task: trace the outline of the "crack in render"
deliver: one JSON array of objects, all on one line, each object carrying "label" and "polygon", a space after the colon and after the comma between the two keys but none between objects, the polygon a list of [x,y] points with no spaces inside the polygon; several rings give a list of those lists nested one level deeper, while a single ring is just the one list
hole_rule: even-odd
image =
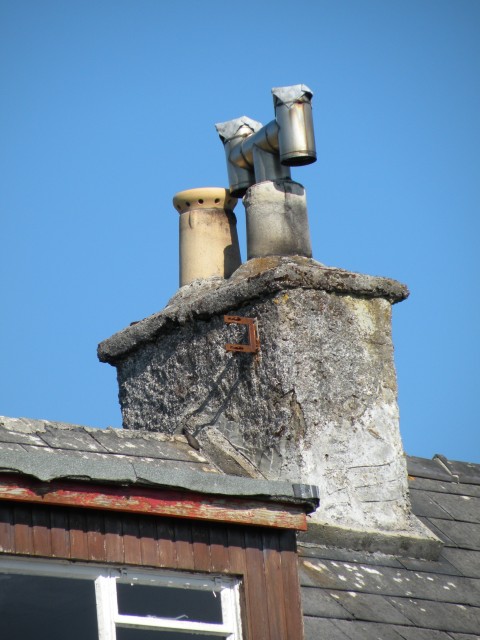
[{"label": "crack in render", "polygon": [[216,393],[221,392],[220,383],[225,376],[231,368],[233,364],[233,359],[231,359],[224,368],[222,372],[218,375],[217,379],[212,381],[210,389],[204,401],[195,409],[188,414],[187,419],[189,419],[202,413],[202,412],[207,406],[209,402]]},{"label": "crack in render", "polygon": [[390,466],[396,461],[392,460],[387,462],[379,464],[360,465],[356,466],[352,466],[347,468],[348,470],[365,469],[372,469],[385,467]]},{"label": "crack in render", "polygon": [[399,496],[398,498],[386,499],[379,499],[365,500],[361,500],[362,505],[363,504],[378,503],[383,503],[381,504],[388,503],[393,503],[398,502],[402,499]]},{"label": "crack in render", "polygon": [[[204,423],[201,423],[196,426],[194,430],[191,434],[195,437],[199,434],[202,429],[209,426],[215,426],[219,418],[226,408],[232,396],[241,382],[240,374],[236,381],[232,385],[222,401],[219,406],[215,414],[212,419]],[[200,411],[189,415],[190,418],[195,415],[199,415]],[[202,407],[205,408],[206,404]]]},{"label": "crack in render", "polygon": [[398,479],[392,478],[394,479],[385,480],[381,482],[381,484],[377,483],[360,485],[355,485],[354,489],[376,488],[374,487],[384,486],[385,484],[389,484],[396,483]]}]

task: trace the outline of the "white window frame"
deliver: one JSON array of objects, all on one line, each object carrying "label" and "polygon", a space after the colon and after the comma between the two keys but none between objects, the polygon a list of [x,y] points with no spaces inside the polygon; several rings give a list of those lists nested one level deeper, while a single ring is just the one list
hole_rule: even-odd
[{"label": "white window frame", "polygon": [[[0,557],[0,573],[7,573],[90,580],[94,582],[97,614],[99,640],[116,640],[116,628],[128,628],[187,632],[200,636],[205,635],[216,636],[228,640],[241,640],[241,626],[239,588],[239,581],[234,578],[209,574],[202,574],[144,569],[133,569],[129,567],[107,567],[99,565],[74,563],[26,558]],[[221,599],[222,623],[208,623],[162,618],[120,614],[118,610],[117,587],[117,582],[188,589],[199,591],[211,591]]]}]

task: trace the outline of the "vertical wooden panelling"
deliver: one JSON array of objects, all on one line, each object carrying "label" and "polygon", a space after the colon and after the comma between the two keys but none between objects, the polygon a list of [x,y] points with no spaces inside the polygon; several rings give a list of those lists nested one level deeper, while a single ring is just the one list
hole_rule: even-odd
[{"label": "vertical wooden panelling", "polygon": [[303,636],[303,621],[301,605],[301,598],[298,571],[298,560],[296,550],[296,540],[294,531],[282,531],[279,536],[279,540],[281,556],[281,563],[285,598],[282,606],[287,613],[286,618],[288,638],[292,640],[302,640]]},{"label": "vertical wooden panelling", "polygon": [[0,504],[0,552],[6,553],[10,553],[14,552],[15,548],[13,532],[14,532],[13,521],[13,508],[10,504]]},{"label": "vertical wooden panelling", "polygon": [[52,556],[51,526],[50,515],[50,511],[45,509],[36,509],[32,514],[32,530],[34,551],[35,555],[48,556]]},{"label": "vertical wooden panelling", "polygon": [[96,512],[92,511],[87,514],[87,520],[86,524],[87,528],[87,542],[89,558],[94,561],[104,562],[106,558],[105,547],[104,517],[101,511]]},{"label": "vertical wooden panelling", "polygon": [[250,638],[249,631],[250,623],[249,618],[246,614],[247,611],[245,587],[246,567],[245,536],[245,532],[243,528],[237,527],[230,527],[227,534],[228,542],[228,551],[230,572],[241,578],[240,591],[240,596],[241,614],[243,637],[246,640]]},{"label": "vertical wooden panelling", "polygon": [[71,509],[0,505],[0,551],[9,553],[90,561],[192,571],[232,574],[241,577],[242,615],[245,640],[301,640],[303,636],[295,536],[295,532],[253,527],[245,527],[160,517]]},{"label": "vertical wooden panelling", "polygon": [[59,558],[70,558],[70,534],[68,522],[68,514],[66,510],[62,509],[53,509],[51,512],[51,536],[52,556]]},{"label": "vertical wooden panelling", "polygon": [[227,540],[228,538],[228,545],[229,565],[231,573],[242,576],[246,573],[245,536],[244,530],[238,527],[233,527],[228,529]]},{"label": "vertical wooden panelling", "polygon": [[127,515],[124,520],[123,525],[123,534],[124,556],[125,563],[129,564],[142,565],[142,560],[139,526],[139,521],[138,517]]},{"label": "vertical wooden panelling", "polygon": [[152,518],[141,518],[139,522],[139,526],[140,546],[142,562],[142,566],[158,566],[158,545],[157,530],[155,520]]},{"label": "vertical wooden panelling", "polygon": [[88,559],[88,549],[86,527],[86,516],[85,512],[78,510],[71,510],[69,516],[70,540],[70,554],[72,559],[77,559],[84,560]]},{"label": "vertical wooden panelling", "polygon": [[275,639],[289,639],[287,631],[285,607],[279,606],[279,603],[285,602],[284,590],[278,534],[270,531],[263,531],[263,556],[265,571],[265,577],[267,586],[266,595],[271,636]]},{"label": "vertical wooden panelling", "polygon": [[106,512],[104,518],[105,542],[105,556],[106,562],[114,562],[124,564],[123,528],[122,525],[122,519],[117,516],[119,515]]},{"label": "vertical wooden panelling", "polygon": [[177,568],[177,558],[174,539],[174,528],[171,520],[157,520],[158,549],[159,561],[158,567],[174,569]]},{"label": "vertical wooden panelling", "polygon": [[211,566],[212,572],[227,572],[229,569],[228,543],[227,528],[221,525],[212,525],[210,533],[210,544]]},{"label": "vertical wooden panelling", "polygon": [[178,569],[191,570],[194,566],[193,545],[191,523],[188,521],[179,520],[174,522],[174,536],[177,561],[177,565]]},{"label": "vertical wooden panelling", "polygon": [[245,530],[246,558],[246,565],[245,588],[246,605],[248,610],[248,640],[276,640],[278,639],[270,636],[270,622],[268,618],[268,612],[266,600],[266,591],[267,587],[265,577],[263,558],[262,537],[260,532],[254,529]]},{"label": "vertical wooden panelling", "polygon": [[30,507],[26,506],[15,505],[14,512],[14,538],[15,552],[19,554],[34,554],[32,516],[32,511]]},{"label": "vertical wooden panelling", "polygon": [[203,523],[192,525],[193,553],[195,570],[202,572],[211,572],[210,540],[209,526],[207,526]]}]

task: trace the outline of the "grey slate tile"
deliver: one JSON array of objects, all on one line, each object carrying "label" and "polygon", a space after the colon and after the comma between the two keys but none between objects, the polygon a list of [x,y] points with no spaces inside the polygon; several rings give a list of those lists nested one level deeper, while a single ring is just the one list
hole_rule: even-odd
[{"label": "grey slate tile", "polygon": [[448,576],[437,573],[430,573],[385,567],[374,567],[360,564],[331,562],[312,559],[301,559],[299,565],[300,584],[314,586],[320,589],[340,590],[377,595],[418,598],[443,602],[470,604],[475,605],[480,603],[480,580],[466,578],[459,576]]},{"label": "grey slate tile", "polygon": [[346,618],[351,617],[346,609],[344,609],[336,599],[331,597],[328,591],[315,589],[307,587],[301,587],[301,594],[302,606],[304,615],[309,616],[332,618]]},{"label": "grey slate tile", "polygon": [[410,624],[410,619],[407,617],[386,598],[381,595],[364,594],[351,591],[337,591],[329,590],[328,593],[352,615],[350,617],[366,621],[405,625]]},{"label": "grey slate tile", "polygon": [[179,442],[174,442],[158,439],[154,435],[138,434],[125,434],[121,432],[117,433],[114,429],[104,431],[100,430],[95,433],[95,440],[100,444],[108,451],[112,453],[143,457],[145,456],[153,458],[191,461],[192,459],[201,459],[200,455],[193,456],[190,452],[190,448],[188,444]]},{"label": "grey slate tile", "polygon": [[324,618],[320,618],[308,616],[304,616],[304,624],[305,640],[350,640],[350,638],[343,633],[331,620]]},{"label": "grey slate tile", "polygon": [[299,575],[301,584],[326,589],[355,591],[364,593],[381,594],[391,592],[397,593],[400,589],[392,580],[392,575],[396,576],[400,569],[365,565],[354,563],[347,563],[309,558],[309,559],[302,558],[299,562]]},{"label": "grey slate tile", "polygon": [[409,483],[410,489],[417,489],[441,493],[447,493],[480,497],[480,486],[471,484],[459,483],[452,480],[451,482],[443,482],[416,477],[409,477]]},{"label": "grey slate tile", "polygon": [[401,567],[400,561],[392,556],[381,553],[371,553],[360,551],[354,551],[345,549],[326,547],[310,543],[299,542],[298,545],[298,551],[299,557],[308,557],[324,559],[335,561],[357,562],[367,564],[374,566],[382,566]]},{"label": "grey slate tile", "polygon": [[327,588],[338,588],[339,577],[332,572],[331,564],[330,562],[314,558],[299,558],[299,579],[302,586],[314,587],[318,589]]},{"label": "grey slate tile", "polygon": [[442,556],[450,563],[460,571],[462,575],[475,578],[480,578],[480,552],[469,550],[449,547],[445,547],[442,552]]},{"label": "grey slate tile", "polygon": [[441,494],[434,494],[430,492],[414,489],[410,489],[410,497],[413,511],[417,516],[432,517],[447,519],[452,518],[451,514],[442,508],[441,504],[434,500],[434,495],[443,495]]},{"label": "grey slate tile", "polygon": [[110,428],[106,430],[89,428],[68,424],[37,420],[25,419],[16,419],[0,417],[0,443],[9,443],[30,445],[38,447],[49,447],[60,450],[72,450],[88,452],[102,452],[134,458],[147,457],[164,460],[172,460],[208,464],[213,471],[212,465],[198,452],[191,447],[183,437],[172,437],[166,435]]},{"label": "grey slate tile", "polygon": [[446,546],[451,546],[455,547],[457,546],[456,542],[447,535],[445,531],[441,530],[436,524],[436,522],[442,522],[439,518],[438,520],[426,518],[427,517],[418,516],[419,520],[435,534],[439,538],[443,541]]},{"label": "grey slate tile", "polygon": [[[192,491],[201,490],[205,487],[200,486],[200,482],[205,479],[205,476],[199,477],[198,473],[203,471],[207,473],[208,467],[200,463],[169,460],[155,460],[147,461],[144,459],[137,460],[133,459],[132,464],[137,480],[143,484],[148,484],[168,486],[176,486],[183,489],[187,488]],[[217,475],[222,482],[223,475],[211,473],[206,478],[208,481],[211,476]]]},{"label": "grey slate tile", "polygon": [[441,631],[410,626],[388,625],[361,621],[357,620],[353,621],[334,619],[319,618],[304,616],[305,640],[407,640],[478,640],[480,636],[468,634],[448,633]]},{"label": "grey slate tile", "polygon": [[422,458],[411,456],[407,456],[407,464],[408,474],[412,476],[436,480],[452,481],[452,475],[435,459],[429,460]]},{"label": "grey slate tile", "polygon": [[380,623],[376,623],[359,621],[352,621],[332,620],[333,624],[339,628],[350,640],[403,640],[396,630],[399,627],[392,625],[388,625]]},{"label": "grey slate tile", "polygon": [[452,640],[452,636],[446,632],[430,629],[423,629],[416,627],[395,627],[395,629],[402,639],[403,640]]},{"label": "grey slate tile", "polygon": [[454,545],[465,549],[480,550],[480,528],[477,524],[461,522],[450,520],[444,520],[432,518],[428,518],[428,522],[435,526],[436,530],[440,531],[446,539],[452,541]]},{"label": "grey slate tile", "polygon": [[64,450],[60,452],[51,448],[24,446],[23,451],[11,455],[7,461],[0,462],[0,468],[8,464],[10,469],[29,475],[44,481],[49,481],[60,478],[90,479],[98,481],[119,482],[133,482],[136,477],[132,465],[124,459],[111,457],[105,454],[93,453],[88,454],[81,452]]},{"label": "grey slate tile", "polygon": [[417,558],[400,558],[399,563],[405,568],[411,571],[416,571],[430,573],[438,573],[447,576],[460,576],[464,573],[447,560],[444,554],[446,548],[445,546],[438,560],[436,561],[425,560]]},{"label": "grey slate tile", "polygon": [[107,449],[99,444],[86,430],[81,428],[71,429],[55,429],[51,427],[47,427],[44,433],[41,434],[41,439],[49,446],[56,449],[60,449],[75,450],[85,452],[99,452],[106,453]]},{"label": "grey slate tile", "polygon": [[[430,493],[431,498],[439,507],[450,515],[453,519],[466,522],[476,523],[480,525],[480,497],[476,497],[450,494],[434,493]],[[433,514],[421,514],[433,517],[441,517]]]},{"label": "grey slate tile", "polygon": [[6,427],[0,426],[0,443],[9,443],[28,444],[40,446],[46,446],[44,441],[35,433],[27,433],[9,430]]},{"label": "grey slate tile", "polygon": [[421,628],[427,628],[450,632],[476,633],[480,628],[480,608],[459,604],[453,604],[434,602],[426,600],[401,598],[387,598],[387,600],[415,625]]},{"label": "grey slate tile", "polygon": [[10,459],[9,457],[10,453],[25,453],[25,448],[20,444],[15,443],[11,442],[3,443],[0,442],[0,469],[5,467],[2,465],[7,465],[5,468],[9,470],[8,466]]},{"label": "grey slate tile", "polygon": [[4,416],[0,416],[0,425],[17,432],[26,433],[31,433],[37,431],[42,431],[45,427],[46,421],[42,420],[37,420],[25,418],[12,418]]}]

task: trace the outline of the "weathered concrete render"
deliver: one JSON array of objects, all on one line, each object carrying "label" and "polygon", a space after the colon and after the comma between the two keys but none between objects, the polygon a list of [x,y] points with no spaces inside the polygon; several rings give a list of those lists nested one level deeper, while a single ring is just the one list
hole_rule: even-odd
[{"label": "weathered concrete render", "polygon": [[[408,296],[407,288],[395,281],[330,269],[306,258],[275,257],[248,261],[227,282],[182,288],[163,312],[110,338],[99,346],[99,357],[117,366],[124,428],[156,430],[168,433],[186,433],[210,453],[225,440],[237,453],[238,474],[268,478],[319,485],[321,506],[311,520],[317,523],[316,536],[328,525],[330,534],[335,529],[351,544],[355,531],[358,548],[364,548],[365,532],[375,532],[377,541],[387,540],[390,548],[398,539],[405,548],[405,538],[438,550],[438,541],[411,517],[404,455],[399,431],[396,382],[391,335],[391,304]],[[257,355],[225,352],[226,342],[245,342],[244,328],[224,324],[223,313],[257,318],[262,351]]]},{"label": "weathered concrete render", "polygon": [[407,298],[409,294],[406,286],[392,279],[350,272],[342,269],[326,266],[314,260],[296,256],[284,257],[273,256],[251,260],[240,266],[228,280],[214,279],[194,282],[178,291],[163,310],[122,330],[100,343],[98,347],[98,356],[101,362],[107,362],[113,365],[142,344],[154,341],[159,336],[170,330],[196,320],[206,320],[213,316],[231,312],[241,307],[246,301],[258,299],[263,296],[291,289],[320,290],[328,293],[347,294],[364,298],[384,298],[393,304]]}]

